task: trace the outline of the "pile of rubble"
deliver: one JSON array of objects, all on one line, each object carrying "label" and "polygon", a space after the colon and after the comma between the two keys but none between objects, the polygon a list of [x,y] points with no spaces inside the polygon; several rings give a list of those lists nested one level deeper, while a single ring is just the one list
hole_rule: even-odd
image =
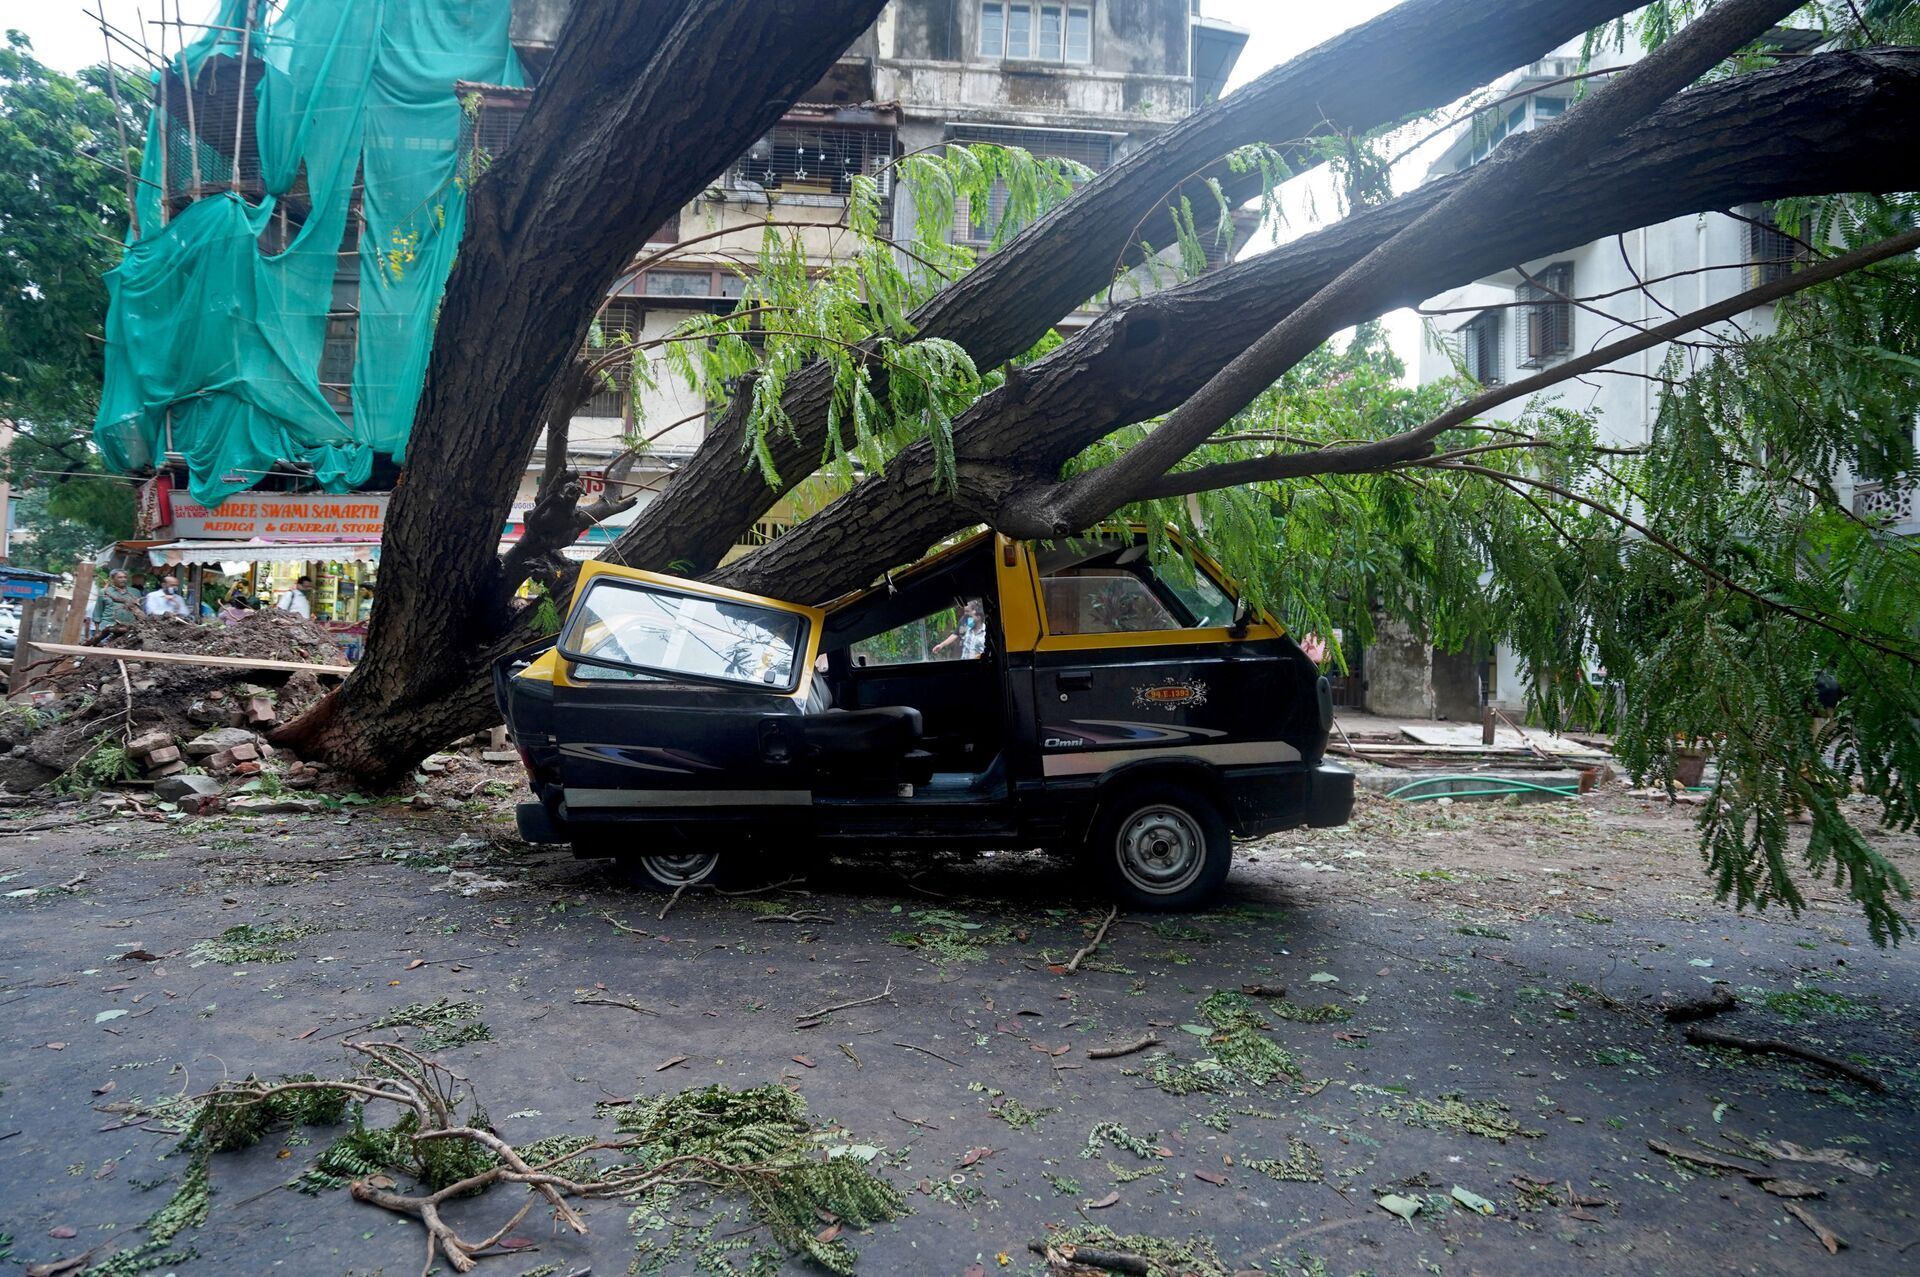
[{"label": "pile of rubble", "polygon": [[[255,750],[266,750],[263,734],[298,717],[335,683],[312,671],[269,671],[175,663],[139,663],[104,657],[54,659],[27,671],[38,675],[0,716],[0,786],[23,794],[61,777],[101,747],[103,740],[123,747],[147,775],[162,780],[226,750],[219,744],[198,756],[189,748],[224,729],[237,730]],[[101,647],[337,665],[344,675],[349,664],[327,631],[292,613],[269,609],[253,613],[235,625],[201,625],[173,618],[155,618],[104,630],[92,643]],[[312,784],[317,773],[298,764],[281,779],[294,788]],[[236,769],[272,756],[265,752],[253,758],[234,758]]]}]

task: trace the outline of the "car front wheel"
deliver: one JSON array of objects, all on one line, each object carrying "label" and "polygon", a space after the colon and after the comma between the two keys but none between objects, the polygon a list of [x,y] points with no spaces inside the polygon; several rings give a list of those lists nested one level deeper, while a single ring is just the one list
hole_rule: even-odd
[{"label": "car front wheel", "polygon": [[1219,808],[1203,794],[1183,784],[1150,784],[1105,805],[1088,846],[1114,897],[1135,908],[1158,911],[1178,911],[1199,907],[1218,890],[1228,875],[1232,851],[1230,830]]}]

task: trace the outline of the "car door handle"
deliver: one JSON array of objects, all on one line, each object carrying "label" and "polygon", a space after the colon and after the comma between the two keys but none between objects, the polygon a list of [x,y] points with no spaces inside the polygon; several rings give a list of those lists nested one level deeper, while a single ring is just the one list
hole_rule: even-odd
[{"label": "car door handle", "polygon": [[1061,691],[1080,690],[1090,690],[1092,686],[1092,671],[1083,669],[1063,671],[1056,673],[1056,688]]}]

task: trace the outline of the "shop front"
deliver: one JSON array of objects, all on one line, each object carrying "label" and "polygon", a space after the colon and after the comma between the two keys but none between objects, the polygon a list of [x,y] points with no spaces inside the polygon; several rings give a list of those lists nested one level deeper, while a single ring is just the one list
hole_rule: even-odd
[{"label": "shop front", "polygon": [[[215,507],[204,507],[173,487],[169,476],[163,473],[142,485],[137,540],[119,544],[118,565],[154,577],[168,573],[179,577],[193,606],[204,618],[214,615],[236,591],[258,606],[281,606],[305,613],[333,635],[350,657],[358,658],[375,594],[380,543],[389,493],[350,494],[251,492],[237,494]],[[298,587],[303,576],[311,583],[305,592]]]}]

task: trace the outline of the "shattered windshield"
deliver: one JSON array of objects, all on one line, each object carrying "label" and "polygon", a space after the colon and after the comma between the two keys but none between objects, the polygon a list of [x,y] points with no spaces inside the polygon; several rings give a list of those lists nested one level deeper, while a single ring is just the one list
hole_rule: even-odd
[{"label": "shattered windshield", "polygon": [[[637,583],[603,578],[594,581],[571,617],[562,647],[570,658],[610,662],[637,672],[670,675],[677,674],[791,691],[797,680],[798,654],[804,650],[806,620],[803,616],[738,602],[677,593]],[[588,665],[577,673],[595,678]]]}]

